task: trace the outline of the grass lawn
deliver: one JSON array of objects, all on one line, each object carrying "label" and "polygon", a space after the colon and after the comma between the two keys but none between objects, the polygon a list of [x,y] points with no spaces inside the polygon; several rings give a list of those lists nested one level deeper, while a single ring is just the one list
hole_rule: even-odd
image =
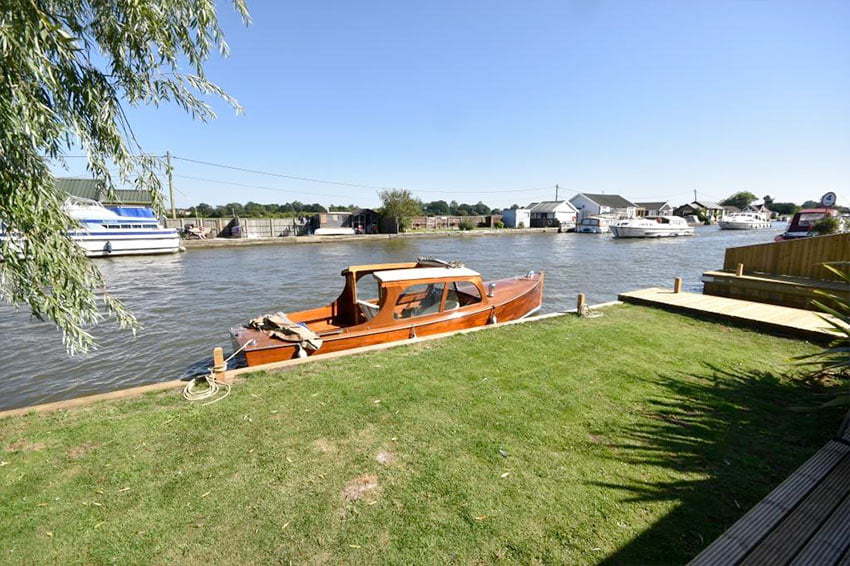
[{"label": "grass lawn", "polygon": [[639,307],[612,307],[599,319],[559,318],[306,366],[284,373],[251,376],[224,401],[209,406],[189,405],[174,392],[54,414],[0,420],[0,562],[7,563],[374,563],[487,563],[499,561],[569,563],[681,563],[691,558],[822,445],[838,428],[842,410],[792,411],[794,406],[811,406],[829,399],[833,392],[788,378],[790,356],[815,350],[812,345]]}]

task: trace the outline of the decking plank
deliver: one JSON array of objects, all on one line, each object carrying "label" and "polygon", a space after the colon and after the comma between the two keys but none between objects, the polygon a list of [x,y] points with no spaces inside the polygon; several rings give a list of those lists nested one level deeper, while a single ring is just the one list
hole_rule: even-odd
[{"label": "decking plank", "polygon": [[741,564],[748,566],[784,564],[790,561],[833,513],[850,490],[850,456],[845,456],[797,506],[783,517],[782,521],[742,560]]},{"label": "decking plank", "polygon": [[[810,564],[835,564],[850,548],[850,495],[845,495],[844,499],[803,548],[796,556],[791,564],[795,566],[804,566]],[[845,477],[845,483],[850,483],[850,476]],[[850,486],[846,487],[850,490]]]},{"label": "decking plank", "polygon": [[623,293],[618,297],[621,301],[682,311],[694,314],[701,314],[728,319],[736,322],[771,328],[781,331],[809,335],[823,339],[831,338],[837,335],[836,331],[831,329],[823,317],[829,315],[807,310],[729,298],[685,292],[675,293],[669,289],[657,288],[649,288]]},{"label": "decking plank", "polygon": [[736,564],[782,520],[784,516],[810,493],[830,471],[850,453],[850,446],[831,440],[723,534],[691,561],[692,565]]}]

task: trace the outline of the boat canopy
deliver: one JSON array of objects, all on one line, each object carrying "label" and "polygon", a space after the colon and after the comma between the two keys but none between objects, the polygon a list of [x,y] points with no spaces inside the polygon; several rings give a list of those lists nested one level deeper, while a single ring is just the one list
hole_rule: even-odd
[{"label": "boat canopy", "polygon": [[414,268],[379,271],[373,273],[374,277],[382,282],[394,282],[411,280],[462,277],[468,277],[481,276],[478,272],[472,270],[464,267],[455,268],[431,267],[426,268]]}]

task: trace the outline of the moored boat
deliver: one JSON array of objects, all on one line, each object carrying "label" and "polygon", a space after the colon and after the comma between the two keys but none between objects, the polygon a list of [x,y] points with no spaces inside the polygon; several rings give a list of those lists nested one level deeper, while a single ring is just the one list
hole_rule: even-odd
[{"label": "moored boat", "polygon": [[815,225],[821,220],[828,217],[834,217],[838,218],[839,226],[839,231],[847,231],[847,222],[840,218],[838,210],[831,208],[814,208],[812,209],[803,209],[796,213],[791,220],[785,232],[774,239],[778,241],[810,237],[816,235],[815,229]]},{"label": "moored boat", "polygon": [[610,225],[611,219],[599,216],[590,216],[582,219],[576,229],[576,232],[583,233],[593,233],[598,234],[610,232]]},{"label": "moored boat", "polygon": [[[78,197],[68,197],[63,206],[63,211],[77,223],[67,231],[68,236],[82,248],[88,257],[173,253],[181,250],[179,235],[176,230],[163,227],[155,216],[153,211],[146,207],[116,207],[112,209],[107,208],[97,201]],[[7,240],[23,254],[23,238],[18,235],[6,233],[0,222],[0,242]]]},{"label": "moored boat", "polygon": [[722,218],[719,222],[720,229],[727,230],[749,230],[771,228],[771,222],[759,213],[753,212],[740,212],[730,214]]},{"label": "moored boat", "polygon": [[694,229],[683,218],[675,216],[648,216],[646,217],[629,219],[618,222],[611,226],[611,232],[615,238],[650,238],[684,236],[694,236]]},{"label": "moored boat", "polygon": [[531,272],[526,275],[485,283],[479,273],[463,266],[420,257],[416,262],[351,266],[341,271],[346,283],[339,297],[330,304],[316,309],[268,315],[253,320],[247,326],[230,330],[235,346],[244,351],[245,360],[249,366],[338,351],[376,344],[441,333],[523,318],[537,311],[542,305],[544,274]]}]

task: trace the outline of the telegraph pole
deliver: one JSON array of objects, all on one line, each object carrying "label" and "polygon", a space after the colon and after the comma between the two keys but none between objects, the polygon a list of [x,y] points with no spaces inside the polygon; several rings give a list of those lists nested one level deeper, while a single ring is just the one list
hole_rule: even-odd
[{"label": "telegraph pole", "polygon": [[166,170],[170,200],[171,216],[172,219],[176,219],[176,211],[174,201],[174,193],[172,172],[171,157],[170,151],[166,151]]},{"label": "telegraph pole", "polygon": [[559,186],[557,183],[555,186],[555,201],[558,201],[559,199]]},{"label": "telegraph pole", "polygon": [[694,189],[694,201],[696,202],[698,199],[697,195],[697,191],[698,190]]}]

